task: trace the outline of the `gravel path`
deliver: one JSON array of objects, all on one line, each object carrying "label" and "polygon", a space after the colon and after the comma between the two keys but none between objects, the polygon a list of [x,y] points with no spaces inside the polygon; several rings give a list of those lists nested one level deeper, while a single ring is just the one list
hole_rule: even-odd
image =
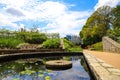
[{"label": "gravel path", "polygon": [[87,50],[83,50],[83,52],[85,52],[90,53],[98,58],[102,59],[103,60],[107,63],[112,65],[116,68],[120,69],[120,54],[116,53],[105,52],[93,51]]}]

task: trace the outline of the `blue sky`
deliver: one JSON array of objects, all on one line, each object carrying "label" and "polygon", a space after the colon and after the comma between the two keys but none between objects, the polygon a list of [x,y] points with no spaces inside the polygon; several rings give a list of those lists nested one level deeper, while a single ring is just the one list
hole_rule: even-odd
[{"label": "blue sky", "polygon": [[61,36],[66,36],[64,35],[69,34],[78,35],[80,31],[85,23],[88,17],[99,7],[104,6],[102,5],[107,5],[113,7],[114,7],[119,4],[120,4],[120,0],[0,0],[0,28],[4,28],[12,30],[19,30],[19,29],[24,27],[28,30],[29,30],[34,27],[32,26],[35,25],[36,25],[39,31],[44,32],[51,33],[56,32],[60,33]]}]

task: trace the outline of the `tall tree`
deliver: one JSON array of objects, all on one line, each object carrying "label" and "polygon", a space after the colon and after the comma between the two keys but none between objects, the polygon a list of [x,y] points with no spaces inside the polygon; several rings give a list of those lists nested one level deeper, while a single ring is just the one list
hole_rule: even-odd
[{"label": "tall tree", "polygon": [[120,5],[117,6],[117,7],[112,10],[113,22],[112,21],[113,27],[113,28],[117,27],[120,28]]},{"label": "tall tree", "polygon": [[105,6],[98,8],[88,19],[86,23],[83,27],[81,33],[80,31],[80,35],[83,40],[84,44],[89,45],[90,45],[97,42],[101,41],[103,36],[107,34],[107,30],[108,30],[110,25],[109,25],[111,22],[111,17],[112,19],[111,14],[112,8],[108,6]]}]

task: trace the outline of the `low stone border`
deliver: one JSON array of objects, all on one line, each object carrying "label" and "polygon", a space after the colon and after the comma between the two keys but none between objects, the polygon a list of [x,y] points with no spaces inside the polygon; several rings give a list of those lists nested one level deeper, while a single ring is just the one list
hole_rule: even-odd
[{"label": "low stone border", "polygon": [[6,54],[10,54],[23,53],[36,52],[64,52],[66,50],[60,49],[0,49],[0,55]]},{"label": "low stone border", "polygon": [[89,53],[87,53],[83,52],[85,58],[91,70],[94,74],[96,78],[96,80],[120,80],[120,70],[113,67],[113,66],[106,63],[104,61],[100,59],[95,57]]}]

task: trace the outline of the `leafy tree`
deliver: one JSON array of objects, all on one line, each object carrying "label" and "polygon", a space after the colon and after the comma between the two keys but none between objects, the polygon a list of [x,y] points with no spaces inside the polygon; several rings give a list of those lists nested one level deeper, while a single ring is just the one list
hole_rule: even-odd
[{"label": "leafy tree", "polygon": [[112,10],[113,22],[112,21],[113,27],[113,28],[117,27],[120,28],[120,5],[117,6],[117,7]]},{"label": "leafy tree", "polygon": [[118,6],[112,9],[112,13],[111,13],[113,18],[112,21],[112,28],[108,30],[108,36],[113,39],[119,42],[120,42],[120,5],[118,5]]},{"label": "leafy tree", "polygon": [[97,42],[101,41],[103,36],[107,34],[107,30],[109,29],[109,25],[111,22],[111,16],[110,18],[111,14],[112,8],[108,6],[104,6],[99,8],[88,18],[88,19],[86,23],[83,27],[81,33],[80,31],[80,35],[82,39],[84,44],[86,45],[90,45]]},{"label": "leafy tree", "polygon": [[112,30],[108,30],[108,36],[114,40],[120,43],[120,28],[118,27],[113,28]]}]

